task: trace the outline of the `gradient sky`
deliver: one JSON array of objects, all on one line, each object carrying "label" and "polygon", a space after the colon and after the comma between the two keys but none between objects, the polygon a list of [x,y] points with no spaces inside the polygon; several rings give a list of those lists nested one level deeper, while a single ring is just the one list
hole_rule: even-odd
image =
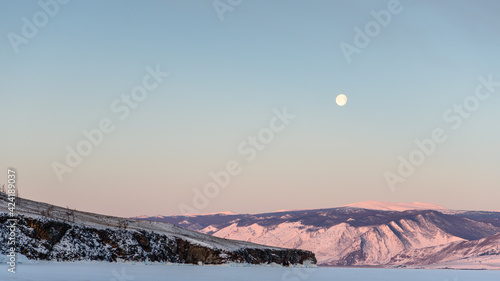
[{"label": "gradient sky", "polygon": [[[179,204],[191,205],[195,188],[201,190],[210,181],[209,172],[222,170],[230,159],[241,163],[242,170],[201,212],[262,212],[283,209],[323,208],[367,200],[433,203],[456,209],[500,210],[500,86],[456,131],[442,118],[443,113],[473,94],[479,84],[478,77],[492,75],[494,81],[500,81],[500,22],[498,1],[415,1],[400,1],[401,10],[348,64],[339,46],[343,42],[354,45],[355,27],[363,29],[373,18],[369,11],[387,9],[388,1],[244,1],[220,20],[211,1],[72,1],[59,7],[59,11],[16,53],[9,40],[9,33],[22,35],[23,17],[31,21],[36,13],[42,10],[37,1],[4,1],[0,2],[0,121],[0,168],[14,167],[18,173],[18,185],[22,197],[88,211],[122,216],[180,214]],[[449,138],[419,168],[393,191],[388,186],[383,173],[397,170],[399,154],[406,158],[416,147],[414,140],[430,137],[434,128],[442,128]],[[66,146],[75,147],[84,137],[81,131],[96,128],[103,118],[111,119],[116,128],[60,183],[51,166],[54,161],[65,163]],[[275,108],[284,108],[297,117],[250,163],[237,152],[238,145],[267,126]],[[123,121],[110,108],[112,102],[142,83],[147,65],[171,74]],[[335,97],[341,93],[347,94],[348,102],[343,108],[335,105]]]}]

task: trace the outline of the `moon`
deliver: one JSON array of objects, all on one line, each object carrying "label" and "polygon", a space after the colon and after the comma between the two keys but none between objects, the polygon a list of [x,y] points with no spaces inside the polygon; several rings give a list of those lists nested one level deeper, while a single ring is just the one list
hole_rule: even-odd
[{"label": "moon", "polygon": [[343,106],[347,103],[347,99],[346,95],[342,94],[339,94],[336,98],[336,102],[338,106]]}]

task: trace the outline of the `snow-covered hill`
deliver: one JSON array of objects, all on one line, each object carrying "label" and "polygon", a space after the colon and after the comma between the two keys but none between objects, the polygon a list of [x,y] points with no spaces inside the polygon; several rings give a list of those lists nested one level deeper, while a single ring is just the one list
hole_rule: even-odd
[{"label": "snow-covered hill", "polygon": [[384,266],[390,262],[392,258],[403,252],[453,243],[477,240],[494,235],[500,231],[500,213],[464,211],[456,212],[431,204],[399,204],[385,205],[383,209],[404,209],[404,211],[382,210],[375,208],[378,204],[364,204],[352,205],[330,209],[287,211],[259,214],[253,214],[178,216],[148,219],[170,222],[197,231],[220,237],[257,243],[272,246],[310,250],[315,253],[319,264],[327,265],[358,266]]},{"label": "snow-covered hill", "polygon": [[[159,262],[219,264],[230,262],[258,264],[268,264],[273,263],[285,265],[317,262],[311,252],[259,245],[252,243],[219,238],[181,228],[169,223],[120,218],[101,215],[62,208],[43,203],[23,199],[16,204],[17,233],[16,240],[19,253],[31,259],[68,261],[83,260],[114,261],[155,261]],[[6,227],[10,218],[7,213],[0,213],[0,222],[1,226],[0,237],[0,254],[8,253],[8,246],[9,229]],[[7,206],[5,194],[0,194],[0,204]]]},{"label": "snow-covered hill", "polygon": [[446,208],[438,205],[427,203],[415,202],[411,203],[391,202],[369,201],[360,202],[346,205],[340,207],[347,207],[378,210],[394,211],[417,210],[449,210]]},{"label": "snow-covered hill", "polygon": [[436,246],[404,251],[393,257],[389,264],[410,267],[429,266],[433,268],[447,268],[476,269],[480,268],[491,269],[500,269],[500,233],[481,239],[472,241],[462,241]]}]

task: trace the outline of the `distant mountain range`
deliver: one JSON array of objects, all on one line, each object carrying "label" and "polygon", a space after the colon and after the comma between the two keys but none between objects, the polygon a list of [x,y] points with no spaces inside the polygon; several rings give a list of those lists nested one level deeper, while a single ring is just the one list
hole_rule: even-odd
[{"label": "distant mountain range", "polygon": [[437,205],[433,204],[416,202],[410,203],[389,202],[369,201],[365,201],[363,202],[356,203],[340,206],[341,207],[348,207],[366,209],[393,211],[419,210],[440,210],[444,211],[450,209]]},{"label": "distant mountain range", "polygon": [[314,252],[320,265],[337,266],[361,266],[447,268],[465,268],[500,269],[500,212],[450,210],[437,205],[422,203],[390,203],[369,201],[327,209],[282,211],[259,214],[235,214],[229,213],[171,216],[140,217],[140,219],[171,223],[181,227],[222,238],[232,239],[256,243],[270,246],[308,250]]},{"label": "distant mountain range", "polygon": [[[259,245],[253,243],[219,238],[181,228],[165,222],[155,222],[107,216],[68,209],[25,199],[17,199],[14,217],[10,216],[8,212],[0,212],[0,255],[7,255],[10,251],[9,239],[10,231],[8,227],[11,223],[9,219],[16,219],[16,253],[24,255],[29,259],[67,261],[99,261],[112,262],[123,261],[146,262],[203,264],[245,263],[252,264],[269,264],[274,263],[282,265],[315,264],[316,260],[313,253],[308,251]],[[0,192],[0,204],[7,206],[7,196]]]}]

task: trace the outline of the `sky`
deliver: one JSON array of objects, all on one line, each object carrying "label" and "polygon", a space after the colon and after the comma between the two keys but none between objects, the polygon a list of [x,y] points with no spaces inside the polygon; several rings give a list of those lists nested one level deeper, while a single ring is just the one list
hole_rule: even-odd
[{"label": "sky", "polygon": [[[189,1],[85,1],[78,0],[4,1],[0,1],[0,152],[1,183],[7,183],[7,168],[15,169],[17,186],[21,197],[87,211],[120,216],[219,212],[254,213],[288,209],[328,208],[361,201],[428,202],[455,209],[500,210],[500,125],[500,47],[498,1],[438,1],[247,1],[243,0]],[[334,100],[339,93],[347,95],[347,104],[339,107]]]}]

